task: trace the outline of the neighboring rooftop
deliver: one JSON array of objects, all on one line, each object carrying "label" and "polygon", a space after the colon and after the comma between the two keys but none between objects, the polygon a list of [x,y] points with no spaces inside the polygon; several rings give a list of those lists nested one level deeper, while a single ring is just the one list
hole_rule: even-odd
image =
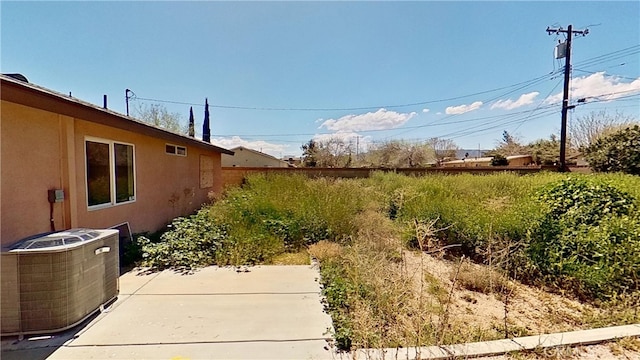
[{"label": "neighboring rooftop", "polygon": [[289,167],[289,162],[277,158],[273,156],[259,151],[242,146],[238,146],[231,149],[236,155],[233,157],[223,156],[222,161],[222,166],[225,167]]}]

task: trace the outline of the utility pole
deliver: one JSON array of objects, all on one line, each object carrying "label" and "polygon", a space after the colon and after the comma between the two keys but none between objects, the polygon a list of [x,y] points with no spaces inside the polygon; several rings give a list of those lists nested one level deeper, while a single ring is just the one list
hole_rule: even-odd
[{"label": "utility pole", "polygon": [[[581,30],[573,30],[570,24],[565,31],[562,27],[555,29],[547,27],[546,31],[547,31],[549,35],[554,34],[567,33],[566,48],[564,56],[565,57],[564,80],[564,87],[562,107],[560,154],[560,161],[559,168],[561,172],[567,171],[566,160],[567,125],[567,114],[569,109],[576,106],[569,106],[569,85],[571,77],[571,52],[572,36],[573,34],[585,36],[589,33],[589,29]],[[558,54],[556,58],[562,58],[562,54]]]}]

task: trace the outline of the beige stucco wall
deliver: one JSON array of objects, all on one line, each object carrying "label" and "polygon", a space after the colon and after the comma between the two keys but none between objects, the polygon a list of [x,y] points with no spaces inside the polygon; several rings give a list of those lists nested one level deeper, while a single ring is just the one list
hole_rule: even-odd
[{"label": "beige stucco wall", "polygon": [[[66,119],[55,114],[30,110],[25,107],[2,101],[1,105],[0,127],[1,135],[1,172],[0,176],[1,198],[1,229],[0,233],[2,245],[7,245],[21,238],[50,230],[50,206],[47,196],[47,189],[63,188],[61,165],[61,140],[60,126]],[[54,207],[54,218],[56,227],[62,227],[66,219],[63,209],[64,203],[56,203]]]},{"label": "beige stucco wall", "polygon": [[222,157],[222,166],[225,167],[289,167],[286,162],[273,158],[255,153],[242,148],[233,149],[234,153],[234,156],[223,154]]},{"label": "beige stucco wall", "polygon": [[463,161],[451,163],[443,163],[443,167],[450,168],[459,168],[478,167],[482,167],[491,166],[491,161],[477,161],[474,160],[470,161]]},{"label": "beige stucco wall", "polygon": [[[213,172],[213,186],[200,189],[200,155],[212,157],[214,169],[221,169],[221,153],[189,145],[187,141],[173,144],[187,147],[187,157],[165,154],[165,140],[65,116],[8,102],[2,100],[1,117],[1,243],[7,245],[27,236],[50,231],[49,208],[46,189],[61,188],[65,190],[65,202],[54,204],[54,215],[56,230],[78,227],[105,228],[128,221],[133,232],[156,231],[177,216],[191,213],[209,200],[209,194],[222,190],[222,176],[219,170]],[[89,210],[87,206],[84,146],[86,136],[131,144],[135,146],[136,201],[96,210]]]},{"label": "beige stucco wall", "polygon": [[509,163],[509,166],[524,166],[529,165],[533,163],[533,160],[531,156],[526,156],[524,157],[520,157],[508,159]]},{"label": "beige stucco wall", "polygon": [[84,121],[77,121],[75,138],[76,154],[83,154],[84,150],[84,139],[88,136],[126,143],[135,144],[136,201],[98,210],[88,210],[86,204],[85,165],[84,155],[76,160],[76,179],[80,187],[78,192],[78,222],[89,227],[106,227],[127,221],[129,222],[133,232],[154,231],[178,216],[188,214],[200,207],[202,203],[208,201],[208,194],[213,191],[219,192],[222,185],[221,172],[214,172],[214,187],[200,189],[200,155],[212,156],[215,168],[220,168],[220,153],[206,152],[183,143],[178,145],[187,147],[187,157],[165,154],[166,141],[145,136]]}]

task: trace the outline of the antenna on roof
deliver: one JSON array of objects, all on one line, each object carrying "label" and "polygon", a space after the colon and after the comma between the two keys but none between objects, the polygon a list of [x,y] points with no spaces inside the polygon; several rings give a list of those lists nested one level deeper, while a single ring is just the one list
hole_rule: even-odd
[{"label": "antenna on roof", "polygon": [[[125,89],[125,93],[126,109],[126,115],[129,116],[129,99],[134,97],[136,95],[129,89]],[[128,94],[131,93],[131,96]]]}]

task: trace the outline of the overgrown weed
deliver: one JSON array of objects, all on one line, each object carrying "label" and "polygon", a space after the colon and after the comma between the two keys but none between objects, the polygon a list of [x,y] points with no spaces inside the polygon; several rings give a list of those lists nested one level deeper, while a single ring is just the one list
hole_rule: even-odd
[{"label": "overgrown weed", "polygon": [[[463,261],[457,274],[457,281],[462,287],[468,290],[485,294],[503,294],[512,290],[513,287],[509,284],[509,280],[506,276],[495,269],[490,267],[474,264],[468,261]],[[452,272],[451,277],[453,278],[455,274]]]},{"label": "overgrown weed", "polygon": [[[374,173],[371,178],[360,180],[332,179],[270,174],[251,175],[243,188],[228,188],[225,195],[191,217],[178,220],[158,242],[148,241],[143,249],[147,263],[160,268],[166,267],[298,262],[306,250],[321,263],[321,272],[327,309],[333,318],[336,341],[340,348],[412,346],[491,339],[527,332],[511,321],[510,302],[514,295],[511,283],[514,279],[540,285],[550,285],[567,295],[586,294],[586,300],[596,301],[603,311],[591,314],[590,324],[620,324],[640,321],[637,312],[640,269],[640,180],[636,177],[617,175],[580,176],[546,173],[523,176],[507,173],[482,176],[464,175],[435,175],[418,178],[389,173]],[[501,323],[489,327],[471,327],[458,323],[452,308],[454,295],[466,289],[493,294],[505,304]],[[584,205],[588,216],[601,216],[596,227],[569,221],[580,210],[558,211],[573,206],[557,196],[587,196],[580,186],[571,186],[572,178],[587,182],[596,179],[609,194],[612,186],[626,194],[600,206]],[[426,270],[424,253],[453,260],[457,266],[454,276],[441,278]],[[541,196],[541,189],[553,189],[546,192],[556,197]],[[603,199],[599,194],[589,199]]]}]

